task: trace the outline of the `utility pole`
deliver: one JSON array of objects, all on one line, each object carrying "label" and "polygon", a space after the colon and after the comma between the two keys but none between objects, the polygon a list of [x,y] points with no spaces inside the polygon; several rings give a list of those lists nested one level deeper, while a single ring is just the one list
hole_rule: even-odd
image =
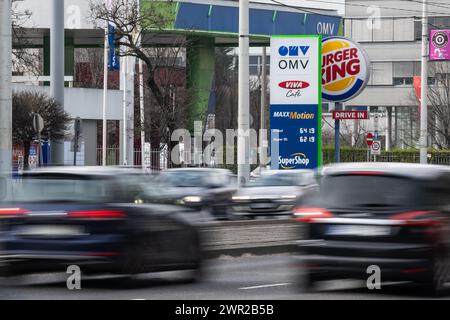
[{"label": "utility pole", "polygon": [[238,84],[239,88],[238,95],[238,141],[237,152],[238,172],[237,176],[238,180],[238,187],[240,187],[247,183],[249,179],[250,170],[249,157],[249,0],[239,0],[239,69]]},{"label": "utility pole", "polygon": [[11,0],[0,0],[0,85],[0,174],[11,172],[12,168],[12,100],[11,95],[12,65],[12,45],[11,22]]},{"label": "utility pole", "polygon": [[[51,77],[50,88],[50,96],[53,97],[64,109],[64,56],[65,52],[64,43],[64,0],[52,0],[52,15],[50,31],[50,73]],[[64,141],[53,141],[51,143],[51,163],[54,165],[64,165]]]},{"label": "utility pole", "polygon": [[427,52],[428,38],[428,29],[427,6],[427,0],[423,0],[422,19],[422,47],[421,70],[421,81],[420,122],[420,164],[427,164],[427,148],[428,144],[427,123],[428,118],[427,114],[428,108],[428,99],[427,94],[428,90],[428,68],[427,64],[428,56]]}]

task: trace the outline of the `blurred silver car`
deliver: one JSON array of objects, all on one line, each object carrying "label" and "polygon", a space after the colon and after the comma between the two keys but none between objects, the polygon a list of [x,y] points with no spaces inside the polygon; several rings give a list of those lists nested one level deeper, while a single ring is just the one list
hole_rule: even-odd
[{"label": "blurred silver car", "polygon": [[311,170],[269,170],[262,172],[260,177],[249,183],[238,191],[232,198],[232,214],[236,217],[243,217],[254,218],[258,216],[284,216],[291,215],[293,207],[301,202],[303,198],[310,193],[319,190],[315,176],[315,172]]}]

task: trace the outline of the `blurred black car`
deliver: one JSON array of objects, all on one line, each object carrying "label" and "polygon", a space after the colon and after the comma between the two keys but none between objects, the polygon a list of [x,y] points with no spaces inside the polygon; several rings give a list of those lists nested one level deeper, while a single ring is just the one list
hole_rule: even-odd
[{"label": "blurred black car", "polygon": [[144,203],[153,203],[174,204],[181,205],[208,211],[217,219],[227,219],[229,214],[228,209],[230,205],[232,196],[236,190],[235,178],[229,170],[213,168],[178,168],[164,171],[156,178],[156,184],[148,184],[139,195],[140,201]]},{"label": "blurred black car", "polygon": [[202,220],[200,216],[195,220],[195,210],[173,206],[135,204],[136,197],[145,178],[140,172],[128,169],[93,167],[60,167],[40,169],[25,173],[21,179],[12,181],[10,190],[6,190],[3,179],[0,197],[0,257],[5,275],[55,271],[64,272],[69,265],[79,265],[83,273],[104,273],[131,274],[171,270],[193,269],[192,276],[199,275],[203,258],[201,237],[198,227]]},{"label": "blurred black car", "polygon": [[366,269],[370,266],[380,267],[382,281],[413,281],[424,286],[432,293],[442,293],[449,276],[449,253],[450,227],[449,223],[450,203],[450,168],[442,166],[408,164],[362,163],[331,166],[324,169],[319,198],[307,207],[297,208],[295,212],[298,221],[305,223],[307,239],[300,242],[301,254],[299,258],[303,267],[303,283],[308,288],[313,288],[316,281],[332,279],[355,278],[367,280],[370,275]]},{"label": "blurred black car", "polygon": [[310,170],[268,170],[262,172],[261,176],[250,182],[239,190],[233,197],[232,212],[235,217],[241,217],[254,218],[260,216],[292,216],[292,210],[295,205],[301,203],[304,197],[308,197],[311,192],[318,189],[314,171]]}]

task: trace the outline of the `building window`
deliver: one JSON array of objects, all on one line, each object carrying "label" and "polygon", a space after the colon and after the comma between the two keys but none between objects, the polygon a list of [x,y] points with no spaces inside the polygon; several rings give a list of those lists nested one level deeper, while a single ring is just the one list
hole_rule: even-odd
[{"label": "building window", "polygon": [[392,63],[390,62],[373,62],[371,65],[371,75],[369,83],[371,85],[392,85]]},{"label": "building window", "polygon": [[395,77],[394,76],[393,81],[394,86],[409,86],[413,84],[413,78],[411,77]]}]

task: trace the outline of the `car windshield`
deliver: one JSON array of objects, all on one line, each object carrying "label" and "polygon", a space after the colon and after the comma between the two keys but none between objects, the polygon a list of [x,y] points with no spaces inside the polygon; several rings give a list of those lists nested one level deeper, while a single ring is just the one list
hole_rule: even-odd
[{"label": "car windshield", "polygon": [[328,208],[371,208],[394,207],[413,205],[418,202],[418,186],[411,181],[410,179],[378,175],[344,175],[340,176],[330,176],[323,178],[321,186],[321,200]]},{"label": "car windshield", "polygon": [[210,179],[214,176],[201,171],[166,171],[159,176],[158,180],[161,184],[170,186],[179,187],[206,187],[209,183]]},{"label": "car windshield", "polygon": [[76,177],[67,177],[29,176],[11,182],[11,193],[2,201],[9,202],[97,202],[106,201],[108,194],[107,186],[109,185],[106,180],[102,180],[84,179]]},{"label": "car windshield", "polygon": [[300,178],[296,175],[290,174],[272,174],[270,175],[265,175],[260,177],[255,180],[250,182],[247,186],[250,187],[273,186],[292,186],[299,185]]}]

